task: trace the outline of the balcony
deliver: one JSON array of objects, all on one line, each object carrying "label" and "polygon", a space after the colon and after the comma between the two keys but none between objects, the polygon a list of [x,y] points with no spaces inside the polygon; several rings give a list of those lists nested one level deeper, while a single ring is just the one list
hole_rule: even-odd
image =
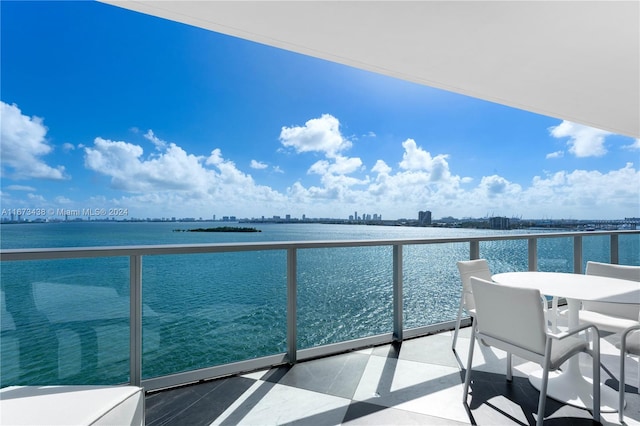
[{"label": "balcony", "polygon": [[[467,407],[461,403],[464,374],[470,334],[467,326],[458,340],[457,354],[451,350],[452,333],[448,331],[426,336],[304,362],[238,375],[148,394],[146,400],[146,425],[191,425],[280,424],[443,425],[469,424],[488,425],[535,425],[538,393],[529,383],[526,374],[539,368],[534,364],[514,358],[514,378],[511,384],[505,381],[506,353],[481,346],[475,351],[473,381]],[[547,424],[595,425],[589,411],[563,404],[548,398],[545,418]],[[627,358],[625,423],[629,425],[640,424],[640,398],[637,387],[638,361]],[[613,345],[615,338],[609,336],[601,346],[603,365],[611,372],[618,372],[618,352]],[[602,413],[602,424],[618,424],[617,413]],[[602,379],[606,385],[618,390],[618,381],[603,372]],[[590,375],[590,359],[585,355],[581,360],[581,369],[585,375]]]},{"label": "balcony", "polygon": [[[512,385],[504,384],[504,354],[478,351],[476,362],[481,372],[475,376],[479,382],[468,411],[461,403],[463,370],[468,340],[459,340],[457,358],[450,348],[453,317],[432,316],[448,298],[456,307],[460,284],[455,271],[455,259],[487,257],[497,273],[512,270],[558,270],[581,273],[587,259],[629,264],[638,259],[640,231],[606,231],[509,235],[413,240],[282,242],[164,246],[140,246],[3,250],[2,351],[3,358],[2,387],[11,384],[97,383],[106,384],[129,383],[143,386],[147,391],[147,424],[248,423],[370,423],[426,423],[531,424],[538,394],[524,378],[533,365],[517,364],[518,376]],[[154,304],[154,283],[167,277],[163,264],[190,266],[211,263],[211,256],[224,256],[236,253],[260,256],[275,254],[273,261],[282,273],[282,288],[269,303],[277,304],[283,344],[265,349],[264,331],[211,323],[221,347],[208,346],[186,354],[193,357],[186,367],[157,373],[154,364],[179,357],[180,352],[163,351],[169,338],[178,338],[181,345],[206,339],[204,334],[194,334],[180,322],[182,315],[163,311]],[[336,262],[335,271],[315,270],[309,260],[337,250],[339,258],[358,259],[365,264],[372,264],[361,251],[373,250],[382,272],[369,273],[385,282],[379,316],[386,318],[379,330],[358,330],[349,339],[340,334],[313,342],[307,334],[320,326],[307,324],[305,291],[311,277],[322,281],[344,273]],[[433,278],[418,272],[418,264],[435,255],[449,280],[428,296],[438,303],[416,306],[416,299],[425,299],[421,284]],[[58,259],[80,262],[80,269],[92,272],[88,278],[66,275],[73,284],[42,281],[43,276],[55,271]],[[21,339],[20,333],[36,318],[14,309],[19,297],[29,297],[31,311],[47,332],[45,339]],[[638,421],[637,361],[628,360],[628,421]],[[208,353],[248,343],[262,348],[248,355],[206,364]],[[590,412],[549,402],[547,417],[590,421]],[[615,336],[603,348],[603,361],[614,376],[601,375],[608,385],[617,390]],[[100,282],[100,275],[125,276],[126,286],[117,290]],[[563,250],[550,258],[540,254],[551,241],[560,241]],[[339,316],[320,331],[360,324]],[[10,287],[12,271],[32,284]],[[224,268],[246,270],[246,263],[225,261]],[[37,345],[46,352],[37,358],[29,351]],[[331,295],[351,304],[351,295]],[[603,417],[615,422],[615,412]],[[198,298],[185,299],[195,304]],[[172,298],[167,305],[179,302]]]}]

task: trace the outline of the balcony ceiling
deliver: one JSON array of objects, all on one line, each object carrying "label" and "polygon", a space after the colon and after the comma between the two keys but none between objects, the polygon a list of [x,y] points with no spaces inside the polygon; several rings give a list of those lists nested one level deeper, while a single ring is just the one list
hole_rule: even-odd
[{"label": "balcony ceiling", "polygon": [[564,119],[628,136],[640,138],[640,2],[634,1],[271,1],[107,1],[105,3],[347,65],[557,118]]}]

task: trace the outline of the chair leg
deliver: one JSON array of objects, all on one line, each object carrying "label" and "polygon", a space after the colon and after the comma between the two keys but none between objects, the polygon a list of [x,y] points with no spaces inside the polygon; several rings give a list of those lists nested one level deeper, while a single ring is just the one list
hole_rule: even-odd
[{"label": "chair leg", "polygon": [[558,333],[558,297],[554,296],[552,299],[552,307],[551,311],[552,323],[552,329],[554,333]]},{"label": "chair leg", "polygon": [[507,369],[506,378],[508,382],[512,382],[513,378],[512,373],[512,354],[509,352],[508,351],[506,361],[507,365]]},{"label": "chair leg", "polygon": [[461,298],[457,317],[455,329],[452,344],[452,350],[455,351],[456,342],[457,342],[458,333],[460,328],[464,302],[463,300],[464,294]]},{"label": "chair leg", "polygon": [[543,368],[542,377],[539,400],[538,409],[538,417],[536,422],[537,426],[543,426],[544,419],[545,413],[547,392],[549,371],[549,364],[550,362],[552,345],[551,338],[547,337],[545,348],[545,354],[542,366]]},{"label": "chair leg", "polygon": [[549,369],[547,365],[548,364],[545,359],[545,365],[543,368],[542,379],[539,399],[538,410],[538,416],[536,424],[538,426],[543,426],[546,404],[547,389],[548,381]]},{"label": "chair leg", "polygon": [[624,337],[621,342],[620,365],[619,388],[619,411],[618,409],[619,417],[619,422],[623,424],[623,413],[625,402],[625,359],[626,355],[625,341]]},{"label": "chair leg", "polygon": [[475,343],[475,328],[472,322],[472,333],[470,341],[469,351],[465,375],[465,380],[463,394],[463,404],[466,404],[471,377],[471,372],[472,368],[473,358]]},{"label": "chair leg", "polygon": [[593,337],[593,350],[592,354],[593,362],[593,398],[594,404],[593,413],[593,417],[596,422],[600,422],[601,396],[600,373],[600,337],[597,329],[594,329],[592,333]]}]

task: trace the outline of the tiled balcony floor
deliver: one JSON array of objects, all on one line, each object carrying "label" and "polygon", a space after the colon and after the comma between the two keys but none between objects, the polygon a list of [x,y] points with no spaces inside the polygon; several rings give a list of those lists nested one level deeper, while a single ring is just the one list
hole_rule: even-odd
[{"label": "tiled balcony floor", "polygon": [[[311,425],[448,425],[464,424],[491,425],[523,425],[536,424],[538,392],[528,383],[527,373],[537,369],[536,365],[514,357],[514,380],[510,384],[505,381],[505,353],[476,345],[472,386],[467,407],[462,402],[463,381],[469,342],[470,328],[461,331],[457,346],[457,356],[451,349],[451,332],[404,341],[401,345],[387,345],[240,376],[235,376],[150,394],[146,397],[146,422],[148,426],[171,425],[273,425],[288,424]],[[593,425],[591,412],[559,403],[549,398],[547,402],[545,425]],[[630,425],[640,425],[640,396],[638,392],[638,360],[628,357],[625,422]],[[602,363],[617,377],[618,372],[618,351],[614,346],[615,336],[602,343]],[[602,424],[618,424],[618,413],[602,413]],[[581,362],[581,369],[586,376],[591,375],[591,359],[585,354]],[[617,390],[619,382],[601,370],[601,379],[609,386]]]}]

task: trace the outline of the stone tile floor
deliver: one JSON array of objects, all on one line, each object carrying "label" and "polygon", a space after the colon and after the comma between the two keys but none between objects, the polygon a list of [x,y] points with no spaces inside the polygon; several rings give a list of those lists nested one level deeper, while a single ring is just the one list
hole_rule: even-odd
[{"label": "stone tile floor", "polygon": [[[514,381],[509,383],[505,381],[506,353],[476,345],[471,391],[466,405],[462,403],[463,382],[469,342],[470,328],[461,330],[456,353],[451,350],[452,332],[447,332],[382,346],[271,369],[148,394],[146,398],[146,424],[150,426],[171,425],[411,425],[449,425],[466,424],[489,425],[534,425],[537,418],[538,391],[530,385],[526,375],[538,369],[536,365],[514,357]],[[545,425],[594,425],[590,411],[562,404],[549,397],[546,408]],[[627,357],[625,424],[640,425],[640,396],[638,392],[638,359]],[[603,342],[601,359],[605,367],[617,377],[619,356],[613,336]],[[601,379],[605,385],[617,390],[619,381],[601,370]],[[617,413],[602,413],[602,424],[619,424]],[[583,354],[581,369],[585,376],[591,375],[591,358]]]}]

